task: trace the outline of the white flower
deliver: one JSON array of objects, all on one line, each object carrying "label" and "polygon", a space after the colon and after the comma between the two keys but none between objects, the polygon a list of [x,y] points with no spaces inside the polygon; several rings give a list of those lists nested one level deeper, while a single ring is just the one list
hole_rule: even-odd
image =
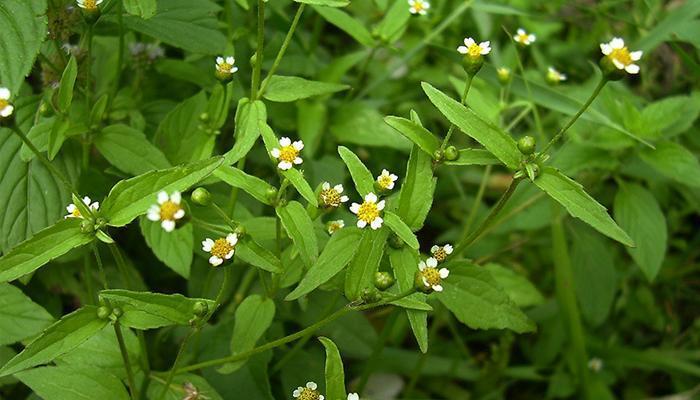
[{"label": "white flower", "polygon": [[337,208],[343,203],[349,200],[348,196],[342,194],[344,189],[341,183],[331,187],[329,182],[324,182],[322,186],[322,190],[320,194],[321,202],[323,206]]},{"label": "white flower", "polygon": [[533,34],[528,34],[524,29],[520,28],[517,31],[516,35],[514,35],[514,40],[520,44],[526,46],[527,46],[535,42],[536,38],[537,37]]},{"label": "white flower", "polygon": [[453,246],[449,244],[444,244],[446,245],[440,246],[436,245],[432,246],[430,250],[433,257],[439,262],[443,262],[453,251]]},{"label": "white flower", "polygon": [[374,193],[369,193],[365,196],[364,201],[361,205],[357,203],[351,203],[350,211],[357,215],[358,219],[357,223],[357,227],[362,228],[370,224],[371,228],[375,230],[380,228],[384,220],[379,216],[379,212],[385,208],[385,201],[383,200],[377,202],[378,198]]},{"label": "white flower", "polygon": [[97,7],[101,4],[102,4],[103,0],[77,0],[77,5],[81,8],[91,11],[97,9]]},{"label": "white flower", "polygon": [[11,93],[9,89],[4,87],[0,87],[0,116],[4,118],[8,117],[12,114],[14,110],[14,106],[10,103]]},{"label": "white flower", "polygon": [[202,250],[211,254],[208,262],[213,266],[219,266],[226,260],[231,259],[234,254],[235,248],[238,241],[238,235],[235,233],[230,233],[224,238],[220,238],[213,240],[207,237],[202,243]]},{"label": "white flower", "polygon": [[419,265],[418,265],[423,282],[425,286],[437,292],[441,292],[443,289],[441,281],[449,276],[449,270],[446,268],[437,269],[438,262],[435,258],[431,257],[424,261],[420,261]]},{"label": "white flower", "polygon": [[358,394],[356,393],[349,393],[347,397],[347,400],[360,400],[360,398]]},{"label": "white flower", "polygon": [[293,397],[302,400],[324,400],[324,396],[320,394],[317,390],[318,385],[314,382],[307,382],[305,387],[299,387],[293,391]]},{"label": "white flower", "polygon": [[280,148],[273,148],[270,153],[274,158],[279,159],[278,168],[282,170],[290,170],[294,164],[300,164],[304,161],[299,156],[299,152],[305,147],[301,140],[293,142],[287,137],[282,137],[279,141]]},{"label": "white flower", "polygon": [[553,67],[549,66],[547,74],[546,77],[548,82],[553,83],[558,83],[567,80],[567,76],[565,74],[561,73]]},{"label": "white flower", "polygon": [[[64,218],[83,218],[78,208],[75,204],[71,203],[66,208],[69,214],[65,215]],[[89,197],[85,196],[83,199],[83,203],[92,211],[97,211],[99,208],[99,202],[92,202]]]},{"label": "white flower", "polygon": [[637,65],[633,62],[640,60],[643,54],[643,51],[636,51],[630,52],[628,48],[626,47],[623,39],[617,37],[612,39],[609,43],[604,43],[600,44],[601,52],[620,70],[624,70],[631,74],[637,74],[641,68]]},{"label": "white flower", "polygon": [[398,176],[389,172],[389,171],[383,168],[381,175],[377,176],[376,180],[380,188],[386,190],[390,190],[394,188],[396,180],[398,179]]},{"label": "white flower", "polygon": [[489,54],[491,50],[490,45],[490,41],[485,41],[477,44],[473,38],[469,37],[464,39],[464,45],[458,46],[457,50],[460,54],[467,55],[474,58]]},{"label": "white flower", "polygon": [[345,224],[343,220],[335,220],[333,221],[329,221],[327,224],[327,232],[331,235],[343,228],[344,228]]},{"label": "white flower", "polygon": [[167,232],[171,232],[175,229],[176,221],[184,217],[185,215],[185,211],[181,206],[181,196],[180,192],[173,192],[170,196],[164,191],[160,191],[157,196],[157,200],[158,204],[155,204],[150,207],[147,214],[147,218],[152,221],[161,221],[161,227]]},{"label": "white flower", "polygon": [[238,71],[238,67],[235,66],[235,58],[231,56],[223,57],[220,56],[216,58],[216,71],[221,74],[230,75]]},{"label": "white flower", "polygon": [[594,372],[599,372],[603,367],[603,362],[600,358],[594,357],[589,360],[588,364],[588,368]]},{"label": "white flower", "polygon": [[426,15],[427,11],[430,7],[430,3],[428,1],[424,0],[408,0],[409,8],[409,12],[412,14]]}]

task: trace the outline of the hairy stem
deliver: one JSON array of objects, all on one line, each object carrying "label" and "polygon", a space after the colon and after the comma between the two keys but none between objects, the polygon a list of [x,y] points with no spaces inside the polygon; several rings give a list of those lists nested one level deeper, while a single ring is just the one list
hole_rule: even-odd
[{"label": "hairy stem", "polygon": [[265,4],[265,0],[258,0],[257,5],[257,14],[258,18],[257,25],[257,46],[255,56],[255,62],[252,74],[250,95],[252,100],[256,100],[260,83],[260,79],[262,66],[264,39]]},{"label": "hairy stem", "polygon": [[118,320],[114,322],[114,328],[117,339],[119,345],[120,351],[124,365],[127,375],[127,380],[131,395],[131,398],[134,399],[138,398],[138,394],[136,391],[134,376],[131,366],[128,353],[120,326],[119,322]]},{"label": "hairy stem", "polygon": [[300,3],[291,25],[287,33],[280,49],[274,61],[272,66],[266,75],[265,79],[263,80],[262,85],[255,98],[260,98],[264,93],[269,83],[270,78],[274,75],[281,61],[284,56],[292,38],[305,7],[305,3]]},{"label": "hairy stem", "polygon": [[[467,78],[465,82],[465,88],[461,98],[461,104],[466,106],[466,101],[468,93],[470,89],[472,81],[474,76],[471,74],[467,74]],[[441,145],[440,150],[444,150],[448,144],[451,137],[456,128],[455,124],[451,124],[449,129]]]},{"label": "hairy stem", "polygon": [[168,389],[174,377],[177,370],[177,366],[186,348],[188,342],[194,331],[195,330],[190,330],[186,335],[183,340],[179,348],[178,352],[171,368],[168,373],[163,389],[158,399],[163,400],[168,392]]}]

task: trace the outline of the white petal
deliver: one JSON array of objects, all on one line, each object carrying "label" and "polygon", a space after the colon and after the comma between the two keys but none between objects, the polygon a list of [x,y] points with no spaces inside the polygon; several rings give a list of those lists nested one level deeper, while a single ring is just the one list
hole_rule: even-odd
[{"label": "white petal", "polygon": [[385,206],[385,202],[384,200],[377,202],[377,209],[381,211],[382,210],[383,210]]},{"label": "white petal", "polygon": [[89,197],[85,196],[83,199],[83,203],[87,206],[89,206],[91,202],[91,199]]},{"label": "white petal", "polygon": [[349,393],[347,397],[347,400],[360,400],[359,395],[356,393]]},{"label": "white petal", "polygon": [[238,235],[234,233],[229,233],[227,236],[227,241],[231,246],[235,246],[237,244],[238,240]]},{"label": "white petal", "polygon": [[612,50],[613,50],[611,46],[610,45],[606,43],[601,43],[600,46],[601,51],[604,55],[608,55],[611,54]]},{"label": "white petal", "polygon": [[536,37],[535,34],[529,34],[528,37],[528,44],[532,43],[536,41]]},{"label": "white petal", "polygon": [[473,38],[469,37],[464,39],[464,45],[468,48],[475,44],[475,40]]},{"label": "white petal", "polygon": [[3,117],[8,117],[13,113],[14,107],[13,105],[7,105],[0,111],[0,115]]},{"label": "white petal", "polygon": [[319,395],[319,400],[325,400],[325,399],[324,395]]},{"label": "white petal", "polygon": [[72,203],[66,207],[66,209],[69,213],[73,213],[76,209],[77,207]]},{"label": "white petal", "polygon": [[622,38],[616,37],[615,38],[614,37],[610,43],[610,44],[613,49],[620,49],[624,48],[624,41]]},{"label": "white petal", "polygon": [[231,74],[232,72],[232,74],[238,71],[239,68],[237,67],[232,67],[230,71]]},{"label": "white petal", "polygon": [[389,182],[391,183],[387,184],[387,189],[391,190],[392,189],[394,188],[395,184],[394,182]]},{"label": "white petal", "polygon": [[352,205],[350,207],[350,211],[355,214],[357,214],[358,213],[361,206],[357,203],[352,203]]},{"label": "white petal", "polygon": [[102,4],[103,0],[97,0],[96,3],[96,5],[98,5]]},{"label": "white petal", "polygon": [[330,188],[330,183],[326,182],[325,181],[322,185],[322,189],[325,190],[329,190]]},{"label": "white petal", "polygon": [[283,170],[287,170],[291,169],[293,165],[290,162],[286,161],[281,161],[278,165],[279,169]]},{"label": "white petal", "polygon": [[459,46],[457,49],[457,51],[461,54],[467,54],[468,52],[468,48],[464,46]]},{"label": "white petal", "polygon": [[448,277],[449,275],[449,270],[446,268],[442,268],[439,270],[439,274],[442,279],[444,279]]},{"label": "white petal", "polygon": [[5,100],[9,100],[11,96],[11,93],[9,89],[4,87],[0,87],[0,99]]},{"label": "white petal", "polygon": [[312,390],[316,390],[318,386],[317,385],[315,382],[309,381],[311,382],[307,382],[306,387]]},{"label": "white petal", "polygon": [[169,197],[166,191],[160,191],[157,195],[157,202],[160,204],[162,204],[169,200]]},{"label": "white petal", "polygon": [[211,256],[209,259],[209,263],[214,266],[218,266],[222,264],[224,260],[216,256]]},{"label": "white petal", "polygon": [[374,193],[370,192],[364,198],[365,202],[376,203],[377,201],[377,197]]},{"label": "white petal", "polygon": [[453,251],[453,246],[449,244],[445,244],[443,247],[444,250],[448,255],[452,253]]},{"label": "white petal", "polygon": [[433,268],[437,267],[438,263],[436,259],[432,257],[429,257],[426,261],[426,265],[429,267]]},{"label": "white petal", "polygon": [[525,35],[526,33],[524,29],[520,28],[518,28],[517,31],[517,35]]},{"label": "white petal", "polygon": [[433,245],[430,250],[432,254],[433,253],[434,253],[439,250],[440,247],[436,245]]},{"label": "white petal", "polygon": [[206,252],[210,252],[214,244],[214,242],[212,239],[208,238],[203,241],[202,242],[202,250]]},{"label": "white petal", "polygon": [[280,156],[280,149],[277,148],[273,148],[270,152],[271,156],[275,158],[279,158]]},{"label": "white petal", "polygon": [[216,58],[216,61],[217,65],[220,64],[224,63],[224,58],[219,56],[219,57]]},{"label": "white petal", "polygon": [[342,197],[341,195],[340,201],[343,203],[347,202],[349,199],[349,197],[345,195],[343,195]]},{"label": "white petal", "polygon": [[422,271],[426,268],[426,265],[424,261],[420,261],[418,265],[419,270]]},{"label": "white petal", "polygon": [[172,232],[175,228],[175,221],[171,220],[164,220],[163,222],[162,220],[161,227],[167,232]]},{"label": "white petal", "polygon": [[160,219],[160,209],[161,208],[156,205],[152,205],[149,209],[147,214],[147,218],[152,221],[159,221]]},{"label": "white petal", "polygon": [[229,251],[225,256],[225,260],[226,258],[227,260],[232,258],[234,254],[234,250]]},{"label": "white petal", "polygon": [[633,61],[637,61],[640,60],[643,54],[643,51],[639,50],[641,51],[638,51],[630,52],[630,56]]},{"label": "white petal", "polygon": [[628,73],[632,74],[636,74],[639,72],[640,68],[638,65],[634,64],[631,64],[627,66],[626,65],[625,69]]},{"label": "white petal", "polygon": [[230,56],[226,58],[226,63],[230,65],[236,64],[235,63],[235,58],[231,56]]},{"label": "white petal", "polygon": [[438,284],[439,285],[434,285],[433,284],[432,289],[437,292],[441,292],[443,291],[443,287],[442,286]]},{"label": "white petal", "polygon": [[97,211],[99,208],[99,202],[92,202],[94,203],[90,204],[89,209],[94,210],[92,211]]},{"label": "white petal", "polygon": [[293,396],[294,398],[298,398],[300,395],[301,394],[300,389],[295,389],[293,392]]},{"label": "white petal", "polygon": [[301,157],[297,157],[292,161],[295,162],[293,163],[298,165],[303,163],[303,159]]},{"label": "white petal", "polygon": [[380,228],[382,226],[383,220],[381,217],[376,217],[371,223],[371,228],[375,230]]},{"label": "white petal", "polygon": [[304,147],[303,141],[300,140],[298,141],[293,142],[292,146],[298,151],[301,151]]},{"label": "white petal", "polygon": [[616,59],[613,58],[612,61],[616,68],[620,69],[624,69],[625,67],[625,65]]},{"label": "white petal", "polygon": [[279,140],[279,144],[283,147],[291,145],[291,140],[287,137],[283,137]]},{"label": "white petal", "polygon": [[170,196],[170,201],[176,204],[180,204],[181,202],[181,193],[178,191],[174,191]]},{"label": "white petal", "polygon": [[334,186],[334,190],[339,194],[343,193],[344,189],[344,188],[342,184],[338,184]]},{"label": "white petal", "polygon": [[180,209],[174,214],[174,218],[178,220],[184,217],[185,215],[185,211],[184,209]]},{"label": "white petal", "polygon": [[430,287],[431,286],[430,284],[425,277],[422,277],[422,280],[423,282],[426,287]]},{"label": "white petal", "polygon": [[366,221],[359,219],[358,219],[357,223],[357,227],[359,228],[363,228],[366,227],[367,223]]}]

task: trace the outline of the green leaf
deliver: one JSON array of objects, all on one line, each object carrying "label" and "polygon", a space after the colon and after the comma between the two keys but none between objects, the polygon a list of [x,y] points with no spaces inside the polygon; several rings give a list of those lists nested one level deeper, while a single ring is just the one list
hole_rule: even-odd
[{"label": "green leaf", "polygon": [[400,1],[395,1],[388,10],[382,21],[377,26],[377,32],[383,41],[390,44],[396,42],[406,30],[411,15],[406,4]]},{"label": "green leaf", "polygon": [[424,91],[436,108],[453,124],[463,132],[471,137],[480,143],[489,151],[511,169],[517,169],[520,163],[521,155],[518,149],[515,140],[507,133],[488,122],[482,119],[469,108],[461,104],[424,81],[422,85]]},{"label": "green leaf", "polygon": [[301,101],[296,104],[297,110],[297,129],[300,139],[303,140],[305,153],[312,156],[316,154],[320,146],[323,136],[326,132],[326,128],[328,117],[328,106],[321,100],[315,100],[313,101]]},{"label": "green leaf", "polygon": [[282,175],[291,182],[294,187],[297,191],[299,193],[306,199],[308,203],[315,207],[318,207],[318,200],[316,195],[313,190],[300,171],[294,168],[285,171],[281,171]]},{"label": "green leaf", "polygon": [[334,8],[319,6],[314,6],[314,9],[327,21],[348,34],[361,44],[368,47],[371,47],[375,44],[371,34],[363,24],[345,12]]},{"label": "green leaf", "polygon": [[261,134],[261,128],[265,123],[267,118],[266,107],[262,101],[258,100],[251,103],[246,97],[239,101],[238,108],[235,119],[235,143],[233,148],[224,155],[227,164],[232,164],[246,156]]},{"label": "green leaf", "polygon": [[685,185],[693,187],[700,187],[700,163],[693,153],[678,143],[666,141],[656,143],[656,149],[652,149],[646,148],[641,151],[640,156],[643,161],[668,178]]},{"label": "green leaf", "polygon": [[99,297],[113,308],[118,307],[122,309],[123,314],[119,319],[120,324],[135,329],[144,330],[157,328],[165,326],[178,325],[189,326],[190,322],[195,316],[193,310],[196,303],[201,302],[207,305],[209,311],[213,311],[215,302],[209,299],[189,298],[179,294],[166,294],[147,292],[138,292],[119,289],[101,290]]},{"label": "green leaf", "polygon": [[532,332],[536,330],[536,326],[515,304],[492,276],[487,269],[469,263],[465,261],[450,262],[450,276],[441,282],[444,290],[440,292],[435,292],[435,296],[463,323],[473,329],[510,329],[517,333]]},{"label": "green leaf", "polygon": [[162,120],[154,137],[154,142],[165,154],[172,164],[177,164],[202,160],[211,156],[216,136],[200,128],[202,124],[199,118],[201,114],[208,109],[208,101],[204,92],[199,92],[198,94],[180,103]]},{"label": "green leaf", "polygon": [[62,221],[37,233],[31,238],[14,247],[0,258],[0,282],[12,281],[32,272],[54,259],[66,253],[72,249],[88,243],[93,240],[93,236],[82,232],[81,227],[82,219],[71,218]]},{"label": "green leaf", "polygon": [[59,110],[65,113],[69,110],[73,100],[73,93],[78,70],[77,62],[74,56],[71,56],[62,74],[57,93],[56,105]]},{"label": "green leaf", "polygon": [[663,42],[671,39],[676,40],[677,32],[682,31],[684,26],[693,25],[697,24],[696,16],[700,15],[700,3],[692,2],[682,3],[670,12],[649,31],[630,48],[634,50],[640,49],[647,53]]},{"label": "green leaf", "polygon": [[56,119],[50,130],[49,135],[47,147],[47,155],[49,160],[53,160],[56,156],[61,148],[66,138],[66,134],[70,127],[70,122],[66,116],[59,115]]},{"label": "green leaf", "polygon": [[13,374],[35,366],[48,363],[60,356],[76,348],[99,332],[107,324],[107,320],[102,320],[97,317],[97,306],[85,306],[80,309],[64,316],[59,320],[44,330],[42,334],[26,346],[23,351],[13,358],[0,369],[0,377]]},{"label": "green leaf", "polygon": [[345,387],[345,381],[343,363],[337,346],[329,339],[325,337],[320,337],[318,338],[324,347],[326,352],[325,375],[325,397],[329,400],[343,400],[347,399],[347,393]]},{"label": "green leaf", "polygon": [[349,89],[349,86],[343,84],[331,83],[307,80],[302,77],[273,75],[269,80],[266,90],[263,95],[265,99],[275,102],[291,102],[306,98],[334,93]]},{"label": "green leaf", "polygon": [[148,19],[152,17],[156,14],[157,8],[157,4],[156,0],[124,0],[123,5],[125,11],[130,14],[140,17],[144,19]]},{"label": "green leaf", "polygon": [[358,299],[363,289],[373,286],[373,279],[383,256],[386,242],[390,231],[386,229],[373,230],[368,228],[363,231],[358,249],[346,272],[345,287],[345,294],[347,299],[353,301]]},{"label": "green leaf", "polygon": [[225,85],[220,84],[216,86],[215,84],[208,102],[207,112],[209,115],[209,127],[213,129],[220,129],[225,123],[229,114],[230,106],[233,93],[233,83],[230,82]]},{"label": "green leaf", "polygon": [[35,394],[46,400],[89,400],[100,399],[129,400],[130,397],[120,379],[112,375],[99,370],[82,367],[63,366],[59,367],[42,367],[21,372],[16,374],[17,378],[32,389]]},{"label": "green leaf", "polygon": [[308,4],[315,5],[330,7],[344,7],[349,4],[349,0],[294,0],[295,2]]},{"label": "green leaf", "polygon": [[[185,384],[189,383],[195,387],[200,394],[199,399],[191,399],[194,400],[223,400],[222,396],[201,376],[194,374],[187,373],[185,374],[178,374],[173,377],[173,381],[166,393],[164,400],[181,400],[186,399],[187,394],[184,388]],[[147,393],[147,398],[151,400],[158,399],[162,392],[164,387],[164,381],[154,379],[149,382]],[[202,395],[207,397],[201,397]]]},{"label": "green leaf", "polygon": [[164,169],[172,166],[160,149],[151,144],[143,133],[128,126],[121,124],[106,126],[99,134],[94,136],[94,141],[95,145],[100,152],[112,165],[121,170],[130,174],[137,175],[157,169]]},{"label": "green leaf", "polygon": [[37,334],[52,323],[55,319],[42,307],[35,303],[18,288],[10,284],[4,283],[0,283],[0,333],[0,345],[6,345],[15,343],[33,336]]},{"label": "green leaf", "polygon": [[[54,362],[57,366],[69,366],[83,369],[88,368],[110,374],[122,379],[125,379],[127,375],[114,327],[111,324],[106,326],[99,332],[76,348],[65,354],[55,359]],[[131,329],[121,329],[122,334],[131,365],[134,371],[138,371],[141,367],[141,350],[139,341],[134,333]]]},{"label": "green leaf", "polygon": [[402,184],[399,197],[399,204],[396,213],[414,232],[418,230],[422,227],[433,202],[433,197],[437,180],[433,175],[432,162],[432,157],[421,151],[415,145],[408,159],[406,177]]},{"label": "green leaf", "polygon": [[415,144],[432,157],[436,150],[440,149],[440,141],[429,131],[418,124],[410,120],[404,118],[392,116],[388,116],[384,118],[385,122]]},{"label": "green leaf", "polygon": [[445,164],[450,165],[496,165],[501,162],[492,154],[488,150],[478,149],[468,149],[459,150],[457,160],[445,161]]},{"label": "green leaf", "polygon": [[350,173],[358,193],[363,197],[367,194],[374,191],[374,179],[371,173],[355,153],[343,146],[338,146],[338,153],[346,165]]},{"label": "green leaf", "polygon": [[585,222],[603,234],[627,246],[634,246],[634,242],[615,222],[608,214],[606,208],[585,192],[580,184],[553,168],[549,167],[544,167],[534,182],[542,190],[559,203],[565,207],[569,214]]},{"label": "green leaf", "polygon": [[213,175],[229,185],[233,187],[241,189],[259,201],[264,204],[271,205],[271,200],[268,195],[268,191],[273,191],[276,189],[261,179],[251,175],[249,175],[237,168],[225,165],[223,165],[214,171]]},{"label": "green leaf", "polygon": [[275,255],[247,236],[244,236],[244,238],[238,242],[235,255],[243,261],[254,266],[273,273],[277,273],[281,272],[281,264],[279,259]]},{"label": "green leaf", "polygon": [[311,267],[316,261],[318,257],[318,245],[312,221],[305,209],[301,204],[295,201],[291,201],[285,206],[276,208],[277,215],[280,219],[285,230],[294,243],[296,249],[297,249],[302,260],[307,267]]},{"label": "green leaf", "polygon": [[630,235],[637,247],[627,249],[628,253],[641,269],[649,281],[653,281],[661,268],[665,257],[667,245],[667,225],[664,213],[652,193],[641,186],[636,184],[622,184],[615,197],[614,204],[614,214],[620,225]]},{"label": "green leaf", "polygon": [[194,235],[192,223],[187,223],[171,232],[165,231],[159,222],[151,221],[144,217],[140,217],[139,222],[140,228],[148,246],[149,246],[157,258],[174,271],[181,276],[188,279],[190,275],[190,268],[193,260],[194,242]]},{"label": "green leaf", "polygon": [[14,95],[18,92],[25,78],[30,72],[47,33],[47,0],[3,0],[0,4],[0,26],[4,27],[0,37],[0,81],[3,87],[7,87]]},{"label": "green leaf", "polygon": [[418,240],[409,227],[403,222],[399,216],[395,214],[390,211],[385,211],[384,216],[384,221],[389,228],[402,240],[410,247],[417,250],[419,246]]},{"label": "green leaf", "polygon": [[288,294],[285,300],[289,301],[297,299],[307,294],[329,280],[341,271],[350,261],[355,255],[359,245],[362,233],[358,228],[352,227],[347,227],[336,232],[331,236],[317,260],[308,271],[295,290]]},{"label": "green leaf", "polygon": [[[246,352],[254,348],[257,342],[264,334],[270,326],[273,320],[275,313],[275,308],[274,301],[269,298],[264,298],[258,295],[252,295],[245,298],[237,308],[235,314],[235,321],[231,343],[231,353],[234,355]],[[219,369],[218,372],[227,374],[235,371],[242,367],[248,359],[226,364]]]},{"label": "green leaf", "polygon": [[[49,118],[32,126],[30,130],[27,134],[27,137],[40,152],[45,152],[48,147],[48,142],[50,133],[57,118]],[[35,155],[26,144],[20,141],[21,144],[20,159],[26,163],[34,159]],[[18,142],[21,139],[17,138]]]},{"label": "green leaf", "polygon": [[519,307],[528,307],[544,303],[544,298],[537,288],[525,277],[517,273],[511,269],[495,263],[489,263],[484,266],[499,285],[502,287],[509,297]]},{"label": "green leaf", "polygon": [[592,326],[598,326],[604,322],[608,316],[612,307],[618,283],[611,248],[605,240],[590,229],[573,229],[571,264],[575,286],[574,287],[582,315]]},{"label": "green leaf", "polygon": [[[411,249],[403,248],[398,250],[394,249],[389,249],[389,260],[396,279],[396,284],[401,294],[413,287],[414,283],[415,275],[418,270],[419,258],[417,252]],[[428,349],[428,341],[427,312],[413,309],[405,309],[411,328],[422,353],[426,353]],[[416,293],[407,297],[424,304],[427,297],[424,293]]]},{"label": "green leaf", "polygon": [[387,147],[406,152],[410,150],[411,146],[411,142],[391,127],[384,122],[384,116],[378,110],[376,104],[368,101],[355,101],[344,105],[331,114],[330,131],[337,139],[339,143],[346,144],[355,144],[364,146],[381,147]]},{"label": "green leaf", "polygon": [[206,177],[221,165],[223,160],[218,156],[210,159],[163,170],[154,171],[125,180],[120,181],[111,190],[102,206],[102,213],[108,221],[109,225],[119,227],[127,224],[140,215],[144,214],[151,205],[155,204],[158,192],[163,191],[170,193],[177,191],[183,192]]}]

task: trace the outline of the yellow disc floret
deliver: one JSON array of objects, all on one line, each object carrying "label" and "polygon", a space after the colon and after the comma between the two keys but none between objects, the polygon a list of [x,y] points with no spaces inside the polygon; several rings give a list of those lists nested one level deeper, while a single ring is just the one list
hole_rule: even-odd
[{"label": "yellow disc floret", "polygon": [[362,205],[361,203],[358,213],[357,212],[358,219],[362,220],[369,224],[376,219],[379,215],[379,211],[376,203],[370,202],[364,202]]},{"label": "yellow disc floret", "polygon": [[289,146],[283,146],[280,150],[280,154],[279,158],[281,161],[285,161],[291,163],[296,159],[299,153],[299,151],[291,145],[287,145]]},{"label": "yellow disc floret", "polygon": [[228,254],[235,248],[224,238],[220,238],[215,240],[213,245],[211,249],[211,254],[221,259],[225,259],[227,254]]},{"label": "yellow disc floret", "polygon": [[328,189],[324,189],[320,194],[323,204],[330,207],[336,207],[340,206],[341,202],[341,194],[337,192],[333,187]]},{"label": "yellow disc floret", "polygon": [[426,267],[421,273],[426,282],[431,286],[433,286],[440,285],[441,281],[441,277],[439,272],[437,268],[430,267]]},{"label": "yellow disc floret", "polygon": [[298,397],[296,398],[299,400],[319,400],[320,396],[319,392],[315,390],[313,390],[309,388],[304,387],[300,392]]},{"label": "yellow disc floret", "polygon": [[171,201],[167,201],[160,205],[160,216],[161,220],[175,220],[175,214],[182,208],[177,204]]}]

